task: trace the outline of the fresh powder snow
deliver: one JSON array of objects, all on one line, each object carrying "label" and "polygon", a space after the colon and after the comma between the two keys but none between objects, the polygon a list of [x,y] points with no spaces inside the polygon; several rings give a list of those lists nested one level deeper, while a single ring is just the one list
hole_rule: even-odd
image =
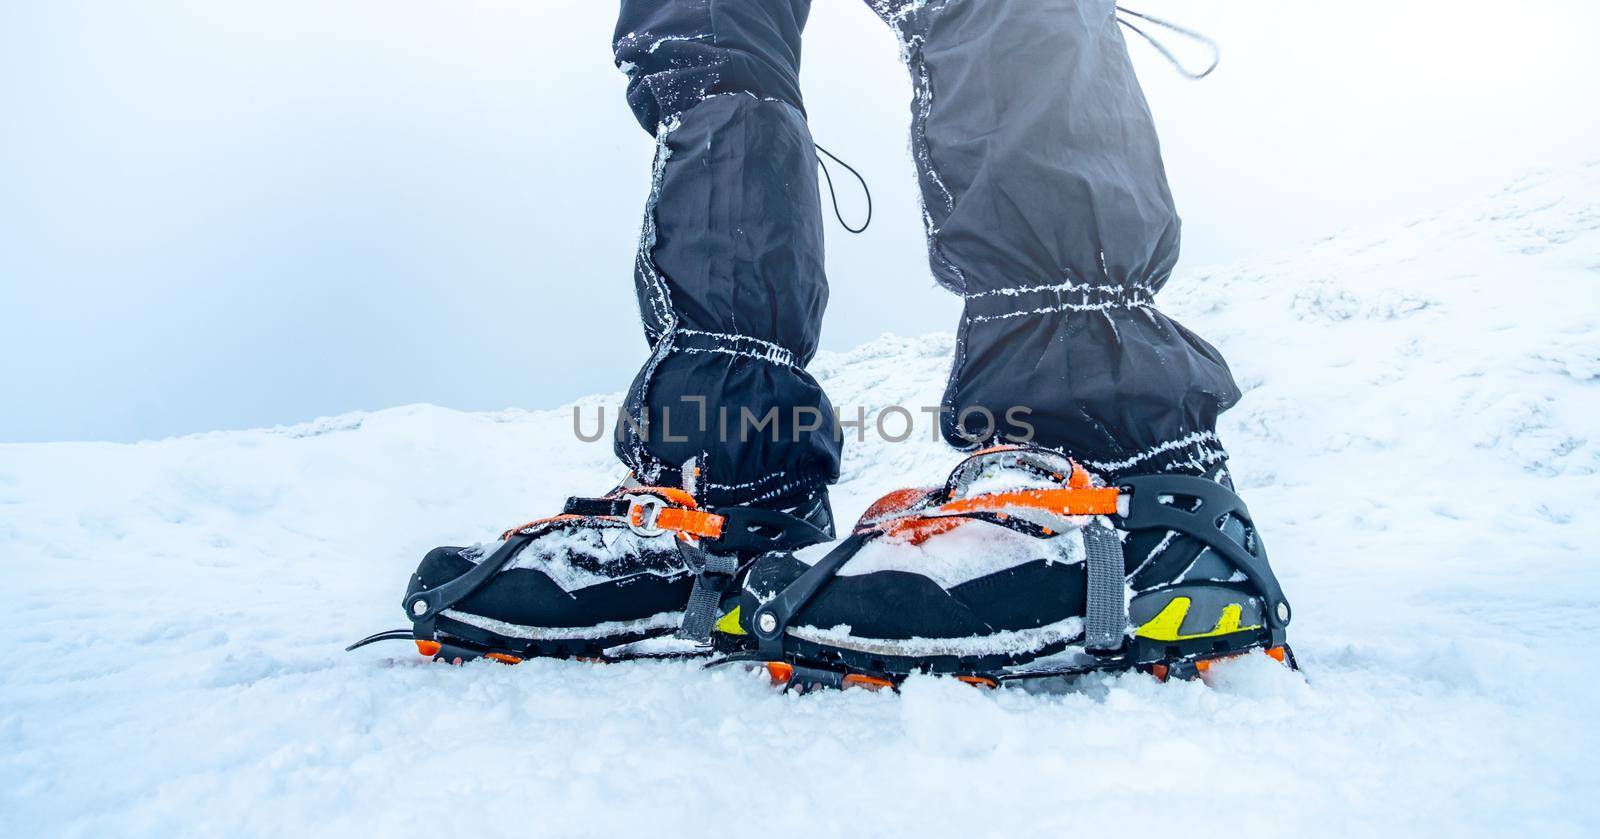
[{"label": "fresh powder snow", "polygon": [[[262,431],[216,433],[131,445],[85,443],[0,446],[0,555],[7,569],[8,663],[0,672],[0,830],[8,835],[209,835],[1053,835],[1172,831],[1188,836],[1506,835],[1593,836],[1600,832],[1600,727],[1593,656],[1600,611],[1600,164],[1532,174],[1481,202],[1376,231],[1338,233],[1304,248],[1174,278],[1161,305],[1227,353],[1246,395],[1220,428],[1241,493],[1252,507],[1297,616],[1290,632],[1302,675],[1258,655],[1217,668],[1210,685],[1129,675],[1089,678],[1062,692],[984,691],[947,679],[912,677],[901,692],[776,693],[761,674],[684,662],[430,665],[404,643],[341,651],[368,632],[405,625],[399,605],[407,577],[429,547],[468,543],[558,509],[565,495],[605,492],[622,476],[605,443],[579,443],[568,408],[472,414],[418,405]],[[937,405],[954,341],[937,336],[880,339],[849,353],[823,355],[812,368],[840,408]],[[923,427],[906,443],[850,439],[834,505],[845,522],[890,488],[940,483],[958,459]],[[612,395],[575,405],[589,419]]]}]

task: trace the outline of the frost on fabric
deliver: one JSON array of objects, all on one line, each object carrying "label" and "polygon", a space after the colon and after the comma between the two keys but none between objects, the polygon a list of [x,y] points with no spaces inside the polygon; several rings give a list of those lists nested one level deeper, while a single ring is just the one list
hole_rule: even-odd
[{"label": "frost on fabric", "polygon": [[760,338],[730,333],[721,333],[681,328],[676,331],[677,335],[692,338],[704,339],[705,343],[699,346],[679,346],[679,353],[716,353],[752,359],[780,366],[799,369],[800,365],[792,352],[782,346]]},{"label": "frost on fabric", "polygon": [[1023,310],[991,314],[969,315],[969,320],[976,323],[1010,319],[1020,317],[1030,317],[1061,312],[1105,312],[1117,310],[1144,310],[1153,308],[1153,301],[1142,298],[1137,289],[1129,289],[1117,299],[1109,299],[1091,302],[1062,301],[1049,305]]},{"label": "frost on fabric", "polygon": [[1082,293],[1119,294],[1127,291],[1126,287],[1118,285],[1075,282],[1070,277],[1061,283],[1038,284],[1023,286],[997,288],[964,294],[963,298],[969,300],[995,296],[1013,297],[1040,292],[1065,293]]},{"label": "frost on fabric", "polygon": [[1208,431],[1194,433],[1178,439],[1167,441],[1125,459],[1117,461],[1085,461],[1085,465],[1097,472],[1108,474],[1117,474],[1131,469],[1153,458],[1186,449],[1193,449],[1189,456],[1167,467],[1167,471],[1173,471],[1181,467],[1202,471],[1225,457],[1220,447],[1220,441],[1216,433]]},{"label": "frost on fabric", "polygon": [[[868,5],[894,32],[899,43],[901,58],[910,73],[913,86],[913,110],[909,144],[910,152],[920,177],[925,183],[917,192],[929,255],[940,266],[934,279],[956,293],[964,292],[968,284],[963,271],[944,255],[940,242],[940,226],[928,206],[929,185],[937,191],[942,213],[947,214],[955,208],[954,195],[935,166],[925,130],[932,112],[934,92],[928,69],[921,57],[921,45],[925,37],[917,31],[919,14],[930,7],[928,0],[868,0]],[[930,15],[942,10],[945,4],[941,2],[931,8]]]},{"label": "frost on fabric", "polygon": [[692,42],[709,40],[710,35],[694,35],[692,36],[661,36],[653,41],[647,51],[652,54],[658,51],[665,43],[672,42]]},{"label": "frost on fabric", "polygon": [[658,237],[658,231],[655,212],[660,200],[665,179],[666,167],[671,155],[668,137],[681,126],[681,121],[677,116],[664,121],[657,127],[656,152],[652,170],[651,188],[647,200],[636,256],[636,270],[649,289],[649,293],[646,297],[650,304],[647,325],[659,333],[655,338],[670,334],[677,321],[672,307],[670,291],[654,263],[653,253]]},{"label": "frost on fabric", "polygon": [[[876,14],[899,33],[903,26],[913,15],[929,6],[929,0],[867,0],[868,4]],[[941,7],[945,4],[940,2]]]},{"label": "frost on fabric", "polygon": [[[636,280],[645,287],[642,294],[641,317],[653,349],[640,376],[641,385],[636,398],[643,404],[647,403],[650,385],[656,370],[673,350],[673,336],[679,322],[673,307],[670,290],[654,261],[654,252],[658,239],[656,214],[664,184],[667,163],[671,156],[669,136],[681,126],[681,120],[676,116],[662,122],[657,128],[651,187],[644,213],[635,260]],[[630,440],[628,462],[639,480],[654,484],[659,480],[664,465],[652,458],[641,440]]]},{"label": "frost on fabric", "polygon": [[649,32],[629,32],[618,37],[612,44],[613,52],[618,53],[637,49],[640,44],[645,43],[651,44],[645,50],[650,53],[654,53],[666,42],[693,42],[709,40],[711,36],[707,34],[693,35],[655,35]]}]

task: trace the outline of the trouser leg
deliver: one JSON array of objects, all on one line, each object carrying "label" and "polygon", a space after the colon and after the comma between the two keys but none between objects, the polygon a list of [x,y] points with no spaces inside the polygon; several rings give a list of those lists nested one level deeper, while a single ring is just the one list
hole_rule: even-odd
[{"label": "trouser leg", "polygon": [[815,353],[827,298],[820,205],[814,151],[798,87],[800,39],[811,0],[623,0],[614,45],[617,64],[629,76],[628,101],[640,124],[658,138],[652,187],[634,273],[645,331],[653,353],[631,386],[624,411],[638,423],[624,423],[616,452],[642,481],[680,484],[682,467],[692,459],[700,471],[697,487],[703,501],[715,506],[747,503],[780,506],[838,478],[839,450],[832,407],[805,367]]},{"label": "trouser leg", "polygon": [[1240,394],[1220,353],[1157,309],[1154,300],[1178,260],[1180,224],[1167,183],[1152,119],[1109,0],[867,0],[901,37],[914,85],[912,146],[920,180],[932,269],[939,282],[965,300],[943,422],[944,437],[963,449],[1022,428],[1007,422],[1006,412],[1020,409],[1037,442],[1073,453],[1093,468],[1112,475],[1169,470],[1205,472],[1225,458],[1214,432],[1218,414],[1236,402]]}]

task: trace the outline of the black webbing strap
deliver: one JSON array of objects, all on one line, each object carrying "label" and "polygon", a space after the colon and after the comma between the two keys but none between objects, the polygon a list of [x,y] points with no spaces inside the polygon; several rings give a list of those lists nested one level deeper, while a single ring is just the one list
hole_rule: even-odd
[{"label": "black webbing strap", "polygon": [[696,577],[678,634],[680,638],[701,642],[709,640],[723,598],[732,587],[740,564],[740,557],[773,551],[791,551],[830,540],[831,534],[808,522],[790,514],[749,507],[731,507],[717,512],[724,517],[722,535],[714,540],[702,540],[697,548],[680,543],[679,548],[696,572]]},{"label": "black webbing strap", "polygon": [[1123,650],[1128,629],[1127,588],[1124,556],[1120,537],[1115,530],[1096,521],[1079,529],[1086,554],[1085,559],[1087,584],[1084,622],[1085,634],[1085,648],[1092,653],[1108,653]]},{"label": "black webbing strap", "polygon": [[[714,539],[701,539],[701,547],[710,552],[749,553],[794,549],[831,540],[832,535],[811,523],[791,514],[754,507],[728,507],[711,511],[724,519],[721,537]],[[627,498],[597,498],[569,497],[564,507],[563,514],[583,516],[608,516],[628,520],[633,502]]]},{"label": "black webbing strap", "polygon": [[573,496],[567,499],[562,514],[594,517],[601,516],[611,516],[627,518],[632,503],[626,498],[590,498]]},{"label": "black webbing strap", "polygon": [[741,563],[737,555],[707,552],[680,542],[678,547],[686,562],[696,573],[690,596],[676,637],[700,643],[709,642],[724,596],[733,586]]},{"label": "black webbing strap", "polygon": [[832,534],[806,520],[787,513],[751,507],[728,507],[715,511],[725,518],[722,535],[714,540],[706,540],[701,543],[707,550],[746,553],[796,549],[832,540]]}]

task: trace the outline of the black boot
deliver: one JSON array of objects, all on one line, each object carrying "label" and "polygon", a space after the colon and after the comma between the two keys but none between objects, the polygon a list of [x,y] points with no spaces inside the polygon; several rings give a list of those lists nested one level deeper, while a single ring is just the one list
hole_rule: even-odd
[{"label": "black boot", "polygon": [[[1160,675],[1193,673],[1216,658],[1262,648],[1283,661],[1289,609],[1244,506],[1229,489],[1210,479],[1177,475],[1127,477],[1109,485],[1058,452],[1030,447],[996,447],[968,458],[943,487],[892,492],[873,506],[845,541],[759,558],[745,579],[739,626],[728,631],[745,642],[746,651],[731,658],[774,664],[776,675],[829,684],[893,684],[913,672],[945,673],[991,684],[1026,677],[1138,668]],[[1137,570],[1131,587],[1123,545],[1149,533],[1172,551]]]},{"label": "black boot", "polygon": [[753,555],[776,549],[796,549],[833,538],[831,514],[825,489],[789,500],[786,509],[739,507],[704,510],[682,489],[640,486],[630,481],[601,498],[570,498],[561,514],[509,529],[495,541],[466,548],[442,547],[429,552],[409,581],[403,605],[413,629],[375,635],[353,646],[393,638],[411,638],[424,655],[453,662],[485,656],[511,663],[532,657],[578,657],[610,660],[631,657],[627,645],[676,633],[693,643],[707,641],[725,593],[735,592],[734,577]]}]

